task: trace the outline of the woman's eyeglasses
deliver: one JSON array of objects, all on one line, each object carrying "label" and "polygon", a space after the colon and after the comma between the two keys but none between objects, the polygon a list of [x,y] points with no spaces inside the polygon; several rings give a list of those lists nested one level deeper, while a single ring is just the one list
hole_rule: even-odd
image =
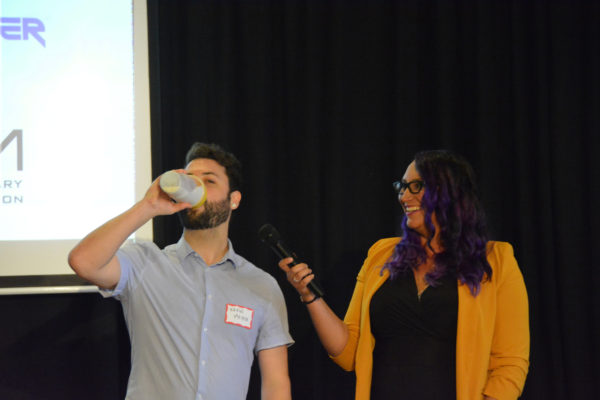
[{"label": "woman's eyeglasses", "polygon": [[401,181],[397,181],[393,183],[394,190],[398,193],[398,195],[402,196],[407,188],[411,194],[418,194],[424,188],[425,182],[421,180],[411,180],[413,181],[405,182]]}]

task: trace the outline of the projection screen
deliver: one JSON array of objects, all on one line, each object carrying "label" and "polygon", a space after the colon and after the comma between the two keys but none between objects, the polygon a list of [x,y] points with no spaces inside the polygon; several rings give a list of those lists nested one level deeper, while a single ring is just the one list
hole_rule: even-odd
[{"label": "projection screen", "polygon": [[[56,2],[41,0],[0,0],[0,294],[86,292],[98,290],[74,275],[67,263],[68,251],[85,235],[103,223],[124,211],[143,195],[151,180],[147,22],[145,0],[63,0]],[[152,230],[149,222],[135,234],[137,238],[152,239]]]}]

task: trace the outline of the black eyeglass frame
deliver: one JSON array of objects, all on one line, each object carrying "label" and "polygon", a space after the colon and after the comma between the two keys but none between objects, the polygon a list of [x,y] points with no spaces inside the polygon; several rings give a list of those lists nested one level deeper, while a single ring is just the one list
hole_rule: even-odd
[{"label": "black eyeglass frame", "polygon": [[[421,192],[425,185],[425,181],[416,179],[418,180],[413,180],[408,182],[398,181],[393,182],[393,186],[398,195],[402,195],[407,188],[411,194],[415,195]],[[414,187],[416,183],[416,188]]]}]

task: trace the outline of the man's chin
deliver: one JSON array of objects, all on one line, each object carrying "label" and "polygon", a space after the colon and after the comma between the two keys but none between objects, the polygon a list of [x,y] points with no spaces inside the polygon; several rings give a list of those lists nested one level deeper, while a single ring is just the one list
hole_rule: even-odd
[{"label": "man's chin", "polygon": [[218,227],[224,224],[227,220],[226,218],[225,220],[219,219],[218,221],[202,219],[202,217],[195,219],[191,218],[187,215],[181,217],[182,224],[185,229],[197,231],[213,229]]},{"label": "man's chin", "polygon": [[190,231],[201,231],[210,229],[211,228],[203,227],[196,227],[194,226],[184,225],[184,229]]},{"label": "man's chin", "polygon": [[203,231],[212,229],[216,228],[221,225],[222,225],[222,223],[214,226],[198,226],[191,224],[185,225],[184,223],[184,227],[186,230],[195,231]]},{"label": "man's chin", "polygon": [[180,221],[185,229],[196,230],[206,230],[215,228],[228,221],[231,214],[228,200],[224,200],[216,203],[206,203],[202,206],[196,209],[187,209],[179,213]]}]

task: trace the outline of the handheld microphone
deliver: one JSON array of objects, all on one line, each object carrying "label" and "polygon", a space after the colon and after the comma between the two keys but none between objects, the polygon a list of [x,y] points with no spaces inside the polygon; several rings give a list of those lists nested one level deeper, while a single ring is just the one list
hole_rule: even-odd
[{"label": "handheld microphone", "polygon": [[[258,233],[261,241],[269,245],[271,248],[277,255],[281,259],[291,257],[295,259],[289,264],[290,267],[298,264],[296,254],[288,249],[281,239],[281,238],[277,230],[271,224],[265,224],[260,228]],[[323,297],[323,292],[319,286],[313,281],[309,282],[307,286],[316,296]]]},{"label": "handheld microphone", "polygon": [[159,184],[162,190],[174,200],[178,202],[186,202],[192,204],[192,208],[200,207],[206,200],[206,192],[204,182],[199,178],[193,175],[181,173],[172,170],[164,173],[160,178]]}]

